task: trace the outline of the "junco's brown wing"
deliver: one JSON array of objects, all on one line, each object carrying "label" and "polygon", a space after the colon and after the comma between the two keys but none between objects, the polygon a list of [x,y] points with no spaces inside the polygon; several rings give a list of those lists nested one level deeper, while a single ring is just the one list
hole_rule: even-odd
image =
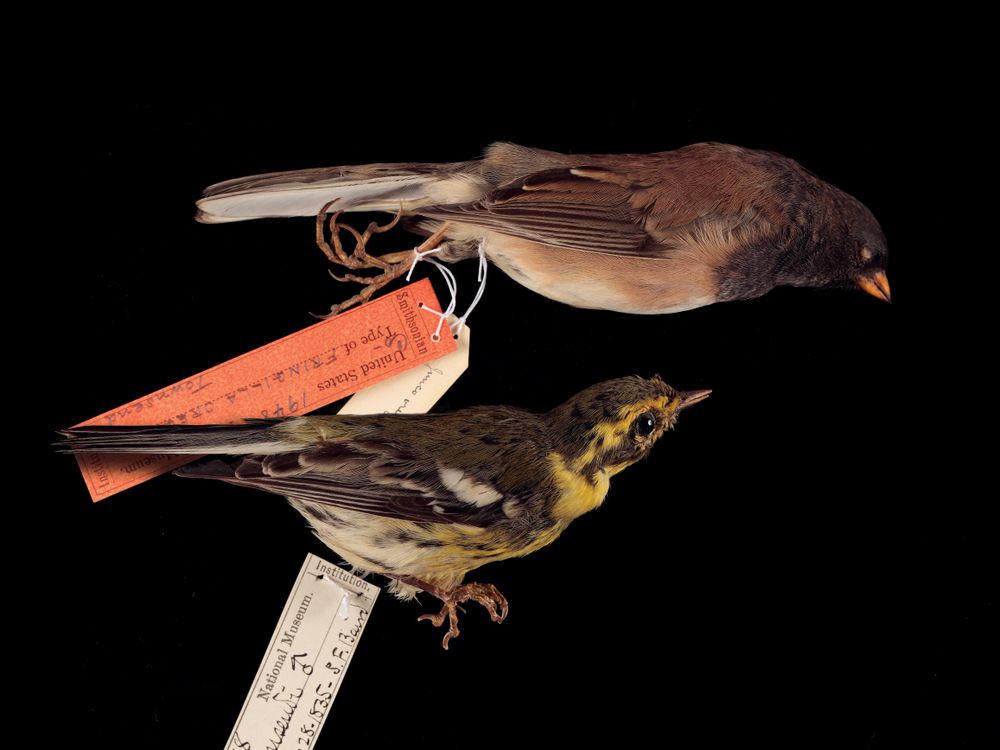
[{"label": "junco's brown wing", "polygon": [[401,210],[418,218],[416,226],[429,236],[440,229],[447,243],[446,261],[471,256],[481,241],[488,257],[515,279],[544,295],[573,305],[638,313],[672,312],[721,301],[755,297],[781,284],[804,286],[857,286],[888,300],[885,241],[877,222],[863,205],[780,155],[721,144],[699,144],[675,151],[647,155],[571,156],[495,143],[482,160],[443,165],[391,164],[274,174],[233,181],[209,188],[199,205],[202,221],[226,221],[263,216],[313,214],[334,198],[336,210]]},{"label": "junco's brown wing", "polygon": [[656,256],[659,251],[644,226],[644,214],[649,208],[648,193],[634,186],[633,176],[627,172],[613,172],[591,168],[560,168],[529,174],[492,191],[476,202],[434,206],[418,209],[421,216],[488,230],[507,237],[513,237],[563,248],[614,254]]}]

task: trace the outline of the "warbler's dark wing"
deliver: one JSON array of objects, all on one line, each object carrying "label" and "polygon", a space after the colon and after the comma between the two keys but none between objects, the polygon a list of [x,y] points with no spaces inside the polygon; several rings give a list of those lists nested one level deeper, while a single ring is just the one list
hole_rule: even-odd
[{"label": "warbler's dark wing", "polygon": [[217,460],[193,464],[178,470],[178,475],[217,479],[282,495],[290,498],[383,516],[419,522],[452,523],[487,526],[499,517],[515,515],[519,512],[519,498],[510,493],[504,494],[489,482],[447,465],[446,461],[416,455],[406,448],[378,441],[331,442],[317,443],[300,451],[268,455],[251,455],[230,463]]}]

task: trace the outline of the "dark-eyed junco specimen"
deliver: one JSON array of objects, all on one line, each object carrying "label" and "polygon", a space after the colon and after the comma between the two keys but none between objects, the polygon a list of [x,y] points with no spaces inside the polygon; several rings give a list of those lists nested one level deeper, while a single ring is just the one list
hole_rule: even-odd
[{"label": "dark-eyed junco specimen", "polygon": [[[209,187],[199,202],[198,220],[211,223],[280,216],[317,216],[317,238],[331,260],[352,269],[380,269],[378,277],[347,277],[367,285],[361,294],[333,310],[361,300],[412,266],[414,250],[372,258],[363,248],[369,235],[384,228],[372,225],[364,235],[336,221],[342,211],[399,211],[412,229],[429,237],[418,251],[439,249],[433,257],[448,262],[476,256],[480,251],[515,280],[548,297],[574,306],[644,314],[675,312],[724,301],[754,298],[782,285],[809,287],[856,287],[889,302],[886,240],[877,220],[863,204],[780,154],[715,143],[698,144],[668,152],[640,155],[567,155],[497,142],[479,160],[446,164],[379,164],[275,173],[232,180]],[[349,255],[336,240],[341,228],[354,233],[357,248]],[[327,208],[332,209],[333,248],[323,238],[322,220]]]},{"label": "dark-eyed junco specimen", "polygon": [[609,478],[646,456],[663,433],[674,425],[681,410],[708,397],[709,391],[678,392],[658,378],[625,377],[594,385],[544,415],[504,406],[481,406],[450,413],[422,415],[310,416],[233,425],[77,427],[66,431],[60,447],[75,452],[129,452],[233,455],[233,459],[202,461],[178,470],[180,475],[216,479],[284,495],[309,522],[321,540],[353,566],[392,577],[396,594],[405,599],[423,589],[445,602],[440,614],[422,616],[437,625],[449,624],[443,645],[459,633],[457,607],[466,600],[478,601],[499,623],[507,613],[507,601],[493,585],[462,582],[467,573],[487,563],[526,555],[554,541],[574,519],[602,504],[609,490]]}]

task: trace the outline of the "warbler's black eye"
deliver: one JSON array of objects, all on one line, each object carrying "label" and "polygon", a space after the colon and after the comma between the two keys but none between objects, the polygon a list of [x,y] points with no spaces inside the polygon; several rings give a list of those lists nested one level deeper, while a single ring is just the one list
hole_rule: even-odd
[{"label": "warbler's black eye", "polygon": [[656,422],[653,413],[647,412],[639,416],[634,423],[633,428],[636,434],[640,436],[648,436],[655,430]]}]

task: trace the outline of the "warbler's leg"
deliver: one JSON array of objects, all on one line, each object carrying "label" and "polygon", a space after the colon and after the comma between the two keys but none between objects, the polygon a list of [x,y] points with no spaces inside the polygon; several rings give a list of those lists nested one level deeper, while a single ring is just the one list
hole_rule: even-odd
[{"label": "warbler's leg", "polygon": [[[328,318],[359,303],[366,302],[376,291],[407,272],[417,254],[437,247],[447,234],[447,223],[415,249],[388,254],[377,258],[368,255],[362,248],[371,234],[386,231],[398,221],[399,213],[389,225],[381,226],[373,224],[363,234],[345,224],[335,223],[338,214],[334,214],[331,220],[331,238],[334,242],[332,247],[324,241],[322,229],[323,220],[318,217],[317,226],[317,243],[331,261],[352,269],[376,267],[375,261],[382,270],[381,274],[369,277],[348,274],[337,276],[331,272],[331,276],[338,281],[360,283],[365,287],[357,294],[345,301],[331,307],[329,314],[320,317]],[[353,234],[356,240],[355,250],[349,256],[345,253],[339,240],[339,231],[343,227]]]},{"label": "warbler's leg", "polygon": [[428,620],[436,627],[442,627],[447,616],[449,623],[449,628],[443,639],[442,646],[447,651],[449,641],[460,634],[458,626],[458,613],[459,605],[470,600],[476,601],[486,609],[493,622],[502,623],[508,615],[509,609],[508,601],[493,584],[467,583],[449,591],[408,576],[392,576],[401,582],[429,593],[442,601],[444,607],[436,614],[425,614],[418,617],[418,621]]}]

